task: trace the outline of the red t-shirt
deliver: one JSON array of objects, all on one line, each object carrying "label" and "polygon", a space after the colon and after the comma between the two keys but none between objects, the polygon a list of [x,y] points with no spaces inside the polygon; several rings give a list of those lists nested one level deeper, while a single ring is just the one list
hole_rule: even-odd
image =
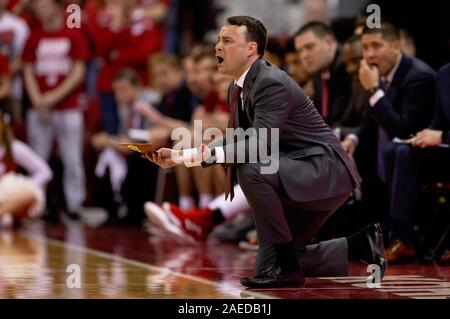
[{"label": "red t-shirt", "polygon": [[[97,33],[95,37],[96,55],[101,58],[102,62],[101,68],[97,80],[97,88],[99,92],[112,92],[112,80],[123,68],[131,68],[137,71],[143,84],[147,85],[149,80],[148,71],[148,61],[151,54],[162,50],[164,45],[164,31],[162,25],[153,22],[143,17],[134,18],[127,27],[118,32],[114,32],[110,30],[105,12],[99,10],[97,20]],[[165,0],[159,0],[159,2],[168,2]]]},{"label": "red t-shirt", "polygon": [[[22,59],[24,63],[34,63],[34,72],[41,92],[46,92],[53,89],[63,82],[70,73],[75,62],[78,61],[87,61],[89,54],[87,42],[82,33],[77,29],[72,29],[64,28],[56,32],[47,32],[42,29],[32,31],[26,43]],[[65,97],[55,108],[59,110],[77,108],[81,103],[80,97],[84,90],[84,83],[82,83]]]},{"label": "red t-shirt", "polygon": [[11,74],[10,66],[9,65],[9,61],[4,55],[0,53],[0,76],[7,76]]}]

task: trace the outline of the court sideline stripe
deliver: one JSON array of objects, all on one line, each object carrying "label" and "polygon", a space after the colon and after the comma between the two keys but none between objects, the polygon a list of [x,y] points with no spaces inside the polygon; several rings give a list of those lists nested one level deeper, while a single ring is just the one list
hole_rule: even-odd
[{"label": "court sideline stripe", "polygon": [[20,235],[24,237],[32,237],[47,243],[50,243],[56,246],[65,247],[81,252],[88,253],[107,259],[113,260],[129,264],[135,266],[162,273],[202,283],[208,285],[225,288],[223,291],[228,291],[232,294],[239,296],[243,294],[250,297],[254,297],[260,299],[279,299],[278,297],[272,296],[257,292],[249,291],[243,291],[238,288],[215,282],[214,281],[174,271],[167,268],[161,267],[127,258],[104,252],[94,249],[76,245],[59,240],[28,233],[21,232]]}]

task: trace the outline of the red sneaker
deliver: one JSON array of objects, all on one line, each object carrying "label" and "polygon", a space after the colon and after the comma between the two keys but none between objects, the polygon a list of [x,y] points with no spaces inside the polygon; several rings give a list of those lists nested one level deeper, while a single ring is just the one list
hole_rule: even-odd
[{"label": "red sneaker", "polygon": [[166,202],[161,206],[174,224],[178,226],[183,235],[183,239],[187,240],[192,243],[207,241],[208,236],[214,227],[212,219],[212,212],[209,208],[203,209],[199,209],[195,207],[188,211],[183,211],[177,205]]}]

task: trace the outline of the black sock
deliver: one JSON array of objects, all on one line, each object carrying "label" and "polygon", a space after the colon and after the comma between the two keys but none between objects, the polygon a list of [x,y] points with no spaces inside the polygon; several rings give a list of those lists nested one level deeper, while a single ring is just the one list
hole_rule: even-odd
[{"label": "black sock", "polygon": [[363,231],[361,231],[347,237],[346,237],[348,244],[348,255],[350,259],[361,259],[365,257],[369,254],[371,250],[369,242],[366,235]]},{"label": "black sock", "polygon": [[212,211],[212,220],[215,225],[222,223],[225,219],[225,216],[224,218],[223,214],[219,208],[217,208]]},{"label": "black sock", "polygon": [[286,273],[291,272],[298,271],[300,268],[292,241],[289,242],[276,244],[274,244],[277,256],[277,263],[281,268],[282,272]]}]

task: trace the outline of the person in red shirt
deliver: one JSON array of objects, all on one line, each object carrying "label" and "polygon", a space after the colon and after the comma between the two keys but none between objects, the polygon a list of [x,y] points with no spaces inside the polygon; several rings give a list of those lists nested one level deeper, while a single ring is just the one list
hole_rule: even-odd
[{"label": "person in red shirt", "polygon": [[152,4],[142,4],[138,1],[112,0],[106,0],[103,9],[99,11],[97,18],[95,49],[100,69],[97,80],[97,88],[101,101],[103,124],[109,134],[117,134],[119,122],[116,102],[113,97],[112,80],[123,68],[131,68],[138,72],[143,85],[149,85],[148,63],[151,55],[163,49],[164,43],[164,32],[160,22],[168,10],[158,9],[156,13],[151,9],[155,6],[165,8],[165,1],[159,0]]},{"label": "person in red shirt", "polygon": [[63,183],[68,217],[74,220],[79,220],[79,213],[85,198],[85,176],[82,159],[84,123],[83,118],[83,109],[85,105],[85,99],[83,88],[86,67],[85,63],[89,56],[87,43],[80,30],[76,29],[68,29],[65,24],[63,0],[35,0],[32,8],[42,24],[42,28],[33,30],[26,44],[23,56],[25,85],[31,102],[31,108],[27,115],[27,125],[29,142],[32,148],[43,158],[48,161],[52,151],[53,139],[57,140],[62,159],[64,170]]}]

